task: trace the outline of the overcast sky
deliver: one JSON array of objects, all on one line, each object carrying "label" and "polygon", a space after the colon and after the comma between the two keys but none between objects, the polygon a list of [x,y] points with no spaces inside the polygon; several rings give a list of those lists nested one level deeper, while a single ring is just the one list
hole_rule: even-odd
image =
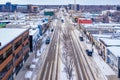
[{"label": "overcast sky", "polygon": [[[11,2],[13,4],[32,4],[45,5],[52,5],[50,4],[56,5],[54,4],[58,5],[65,4],[70,4],[74,2],[74,0],[0,0],[0,4],[5,4],[7,2]],[[82,5],[120,5],[120,0],[76,0],[76,3]]]}]

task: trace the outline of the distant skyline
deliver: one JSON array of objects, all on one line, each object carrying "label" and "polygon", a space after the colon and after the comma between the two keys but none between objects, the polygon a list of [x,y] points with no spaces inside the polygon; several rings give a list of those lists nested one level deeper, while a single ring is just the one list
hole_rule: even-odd
[{"label": "distant skyline", "polygon": [[[40,5],[60,5],[73,4],[74,2],[74,0],[0,0],[0,4],[5,4],[7,2],[11,2],[13,4],[27,4]],[[76,0],[76,3],[82,5],[120,5],[120,0]]]}]

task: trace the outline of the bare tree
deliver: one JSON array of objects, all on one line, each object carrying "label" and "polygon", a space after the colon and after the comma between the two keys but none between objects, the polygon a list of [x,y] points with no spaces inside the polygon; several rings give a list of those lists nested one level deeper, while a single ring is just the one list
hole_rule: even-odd
[{"label": "bare tree", "polygon": [[69,33],[70,29],[66,29],[70,27],[63,27],[62,30],[62,41],[64,45],[63,46],[63,50],[61,59],[63,64],[64,64],[65,67],[64,68],[65,74],[66,72],[67,78],[69,80],[73,80],[73,75],[74,63],[73,54],[72,56],[73,53],[71,45],[72,45],[70,39]]},{"label": "bare tree", "polygon": [[70,53],[71,51],[72,50],[67,48],[69,48],[67,45],[68,44],[65,44],[64,48],[65,46],[64,51],[62,55],[62,61],[65,66],[64,70],[67,76],[68,80],[73,80],[73,73],[74,63],[73,58]]}]

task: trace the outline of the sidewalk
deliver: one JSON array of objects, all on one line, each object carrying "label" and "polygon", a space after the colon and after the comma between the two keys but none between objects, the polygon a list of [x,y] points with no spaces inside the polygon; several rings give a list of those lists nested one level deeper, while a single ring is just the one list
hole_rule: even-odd
[{"label": "sidewalk", "polygon": [[[110,68],[110,66],[102,59],[102,57],[98,54],[98,50],[95,48],[95,46],[93,46],[94,51],[93,54],[91,58],[90,56],[87,56],[89,61],[90,61],[89,63],[92,64],[91,67],[93,67],[93,70],[94,70],[95,64],[98,66],[98,69],[96,69],[96,71],[95,71],[96,73],[99,76],[98,71],[100,72],[100,75],[102,73],[105,77],[107,77],[107,80],[118,80],[117,75],[115,72],[112,70],[112,68]],[[91,48],[92,47],[92,44],[89,42],[89,40],[84,37],[84,41],[83,42],[80,42],[83,46],[82,46],[84,49]],[[80,32],[76,30],[77,35],[80,35],[81,33]],[[96,62],[94,64],[91,63]],[[96,67],[97,68],[97,67]],[[99,70],[98,69],[99,69]],[[98,71],[97,70],[98,70]],[[96,72],[97,71],[97,72]]]},{"label": "sidewalk", "polygon": [[16,77],[15,76],[15,80],[25,80],[25,73],[29,70],[31,69],[27,68],[31,65],[29,64],[32,64],[32,60],[34,59],[35,55],[32,53],[31,52],[27,60],[23,65],[23,66],[19,72],[18,73]]}]

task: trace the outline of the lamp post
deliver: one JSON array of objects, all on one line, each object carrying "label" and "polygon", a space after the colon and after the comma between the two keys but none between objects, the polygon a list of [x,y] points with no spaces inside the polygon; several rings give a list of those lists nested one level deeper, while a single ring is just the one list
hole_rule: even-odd
[{"label": "lamp post", "polygon": [[76,0],[74,0],[74,12],[76,12]]}]

